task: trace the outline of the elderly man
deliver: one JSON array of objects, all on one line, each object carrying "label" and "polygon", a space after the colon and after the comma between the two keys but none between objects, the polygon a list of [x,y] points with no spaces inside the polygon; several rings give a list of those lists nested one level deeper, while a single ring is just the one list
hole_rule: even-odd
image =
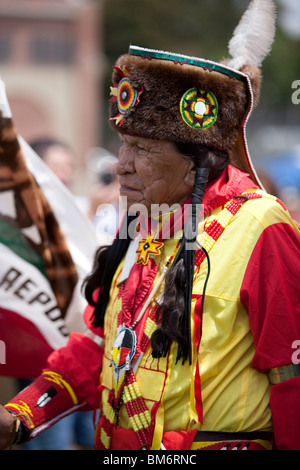
[{"label": "elderly man", "polygon": [[[59,418],[77,409],[101,409],[95,436],[95,449],[272,449],[300,449],[299,412],[299,369],[293,355],[300,334],[298,281],[300,240],[298,228],[281,202],[263,190],[251,163],[246,140],[246,123],[258,98],[260,83],[259,68],[273,41],[275,16],[273,2],[269,0],[253,0],[230,42],[231,59],[222,63],[132,46],[127,55],[121,56],[114,67],[110,117],[111,126],[119,133],[121,144],[117,169],[121,195],[127,202],[128,209],[112,246],[98,250],[93,271],[85,283],[85,293],[90,305],[84,315],[90,332],[86,335],[72,334],[67,346],[54,352],[40,377],[1,409],[0,423],[2,447],[31,438]],[[203,206],[203,217],[199,217],[199,206]]]}]

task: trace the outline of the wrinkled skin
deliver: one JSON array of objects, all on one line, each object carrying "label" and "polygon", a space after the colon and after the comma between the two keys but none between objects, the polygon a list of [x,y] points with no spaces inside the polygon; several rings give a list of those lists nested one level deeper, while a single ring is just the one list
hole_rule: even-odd
[{"label": "wrinkled skin", "polygon": [[11,414],[1,405],[0,406],[0,449],[6,449],[11,444],[13,436],[13,418]]},{"label": "wrinkled skin", "polygon": [[193,189],[195,174],[194,164],[192,160],[180,154],[172,142],[155,140],[133,136],[125,135],[119,135],[122,143],[119,152],[119,159],[116,170],[119,176],[120,188],[120,195],[127,198],[127,205],[128,209],[132,204],[142,204],[149,211],[152,204],[183,204],[191,194]]}]

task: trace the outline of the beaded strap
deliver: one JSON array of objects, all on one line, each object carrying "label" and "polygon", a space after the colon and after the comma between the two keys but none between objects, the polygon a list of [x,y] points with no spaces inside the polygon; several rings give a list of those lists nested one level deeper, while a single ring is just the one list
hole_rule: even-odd
[{"label": "beaded strap", "polygon": [[151,423],[151,415],[145,403],[137,383],[136,378],[131,368],[126,375],[125,381],[126,381],[124,388],[123,400],[126,407],[129,419],[133,429],[136,433],[141,448],[147,449],[147,447],[149,440],[149,430]]},{"label": "beaded strap", "polygon": [[[141,448],[147,448],[150,438],[152,434],[151,429],[151,415],[146,405],[141,393],[132,368],[130,367],[125,376],[119,399],[115,400],[113,394],[113,389],[110,390],[108,401],[104,406],[103,413],[101,419],[101,426],[99,448],[106,450],[110,448],[111,438],[114,426],[118,424],[119,412],[122,402],[125,405],[130,422],[136,434]],[[153,332],[158,328],[155,319],[156,313],[158,306],[155,304],[146,320],[143,335],[141,341],[141,348],[142,354],[146,350]]]},{"label": "beaded strap", "polygon": [[[200,236],[199,239],[200,246],[204,248],[208,252],[211,250],[215,243],[241,207],[247,200],[264,198],[273,200],[281,205],[286,212],[287,210],[281,200],[274,196],[255,192],[246,193],[236,197],[225,204],[223,209],[220,213],[210,224]],[[200,248],[200,249],[196,251],[195,260],[195,267],[198,268],[205,258],[205,251]]]}]

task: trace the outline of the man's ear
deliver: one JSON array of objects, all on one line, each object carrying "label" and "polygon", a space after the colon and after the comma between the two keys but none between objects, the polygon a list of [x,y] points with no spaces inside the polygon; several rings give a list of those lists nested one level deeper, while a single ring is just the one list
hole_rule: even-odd
[{"label": "man's ear", "polygon": [[194,163],[191,159],[190,161],[187,170],[184,180],[185,184],[190,187],[194,187],[195,180],[196,168]]}]

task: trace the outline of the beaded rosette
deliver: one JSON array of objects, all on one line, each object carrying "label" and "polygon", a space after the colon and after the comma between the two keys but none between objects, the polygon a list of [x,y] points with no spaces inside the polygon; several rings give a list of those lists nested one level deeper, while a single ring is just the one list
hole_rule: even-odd
[{"label": "beaded rosette", "polygon": [[128,69],[126,66],[120,67],[113,67],[118,73],[121,78],[119,84],[113,83],[113,87],[111,87],[111,93],[112,97],[110,101],[117,101],[118,114],[114,117],[109,120],[115,121],[117,125],[121,126],[124,118],[126,114],[134,107],[138,105],[140,101],[140,96],[143,92],[143,88],[137,91],[132,86],[130,82],[130,74]]}]

